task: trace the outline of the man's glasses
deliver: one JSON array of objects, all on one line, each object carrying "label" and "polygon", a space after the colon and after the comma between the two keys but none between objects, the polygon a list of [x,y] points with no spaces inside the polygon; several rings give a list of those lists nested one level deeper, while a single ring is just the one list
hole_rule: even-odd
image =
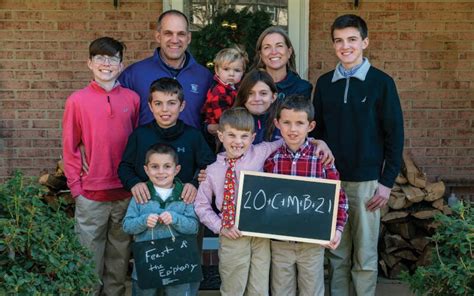
[{"label": "man's glasses", "polygon": [[115,66],[119,65],[121,61],[120,57],[112,56],[113,57],[100,55],[96,55],[92,57],[93,62],[97,64],[105,64],[108,62],[110,65]]}]

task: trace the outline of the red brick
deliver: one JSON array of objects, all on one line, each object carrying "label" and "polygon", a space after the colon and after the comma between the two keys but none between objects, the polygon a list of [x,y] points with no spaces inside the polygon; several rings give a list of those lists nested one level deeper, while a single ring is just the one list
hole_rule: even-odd
[{"label": "red brick", "polygon": [[43,78],[43,72],[33,71],[16,71],[15,76],[16,76],[15,78],[19,80],[39,80]]},{"label": "red brick", "polygon": [[58,49],[58,42],[54,41],[38,41],[34,42],[31,42],[31,46],[30,44],[31,49],[49,50],[54,49]]},{"label": "red brick", "polygon": [[17,98],[21,100],[30,100],[43,99],[47,98],[45,96],[45,92],[35,90],[37,91],[17,91]]},{"label": "red brick", "polygon": [[25,30],[30,28],[29,24],[28,22],[24,22],[13,20],[11,21],[0,21],[0,30]]},{"label": "red brick", "polygon": [[14,19],[17,20],[25,20],[42,19],[42,12],[38,11],[15,11],[14,14]]},{"label": "red brick", "polygon": [[7,81],[4,81],[1,83],[3,91],[4,90],[8,90],[13,89],[11,90],[20,89],[28,89],[29,87],[29,82],[27,81],[22,81],[11,80]]},{"label": "red brick", "polygon": [[0,102],[1,105],[0,106],[4,109],[26,109],[30,107],[31,103],[28,101],[20,101],[16,100],[12,101],[8,100],[5,100]]},{"label": "red brick", "polygon": [[60,126],[60,121],[58,120],[32,120],[32,128],[59,128]]},{"label": "red brick", "polygon": [[27,157],[31,158],[42,157],[47,157],[51,156],[51,149],[47,148],[47,149],[35,147],[36,148],[22,149],[18,149],[17,156],[17,157],[21,158],[25,158]]},{"label": "red brick", "polygon": [[59,84],[58,83],[57,81],[34,81],[31,86],[32,89],[57,89]]},{"label": "red brick", "polygon": [[0,128],[9,129],[30,128],[30,125],[28,120],[0,120]]},{"label": "red brick", "polygon": [[18,110],[18,117],[16,118],[23,119],[42,119],[46,118],[46,111],[33,111],[27,110],[29,111],[22,110]]}]

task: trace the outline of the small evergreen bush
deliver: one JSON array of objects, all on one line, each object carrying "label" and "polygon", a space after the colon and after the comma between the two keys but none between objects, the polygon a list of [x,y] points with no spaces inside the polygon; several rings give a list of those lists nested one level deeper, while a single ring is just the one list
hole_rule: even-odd
[{"label": "small evergreen bush", "polygon": [[453,214],[449,216],[438,214],[435,218],[439,225],[431,239],[434,243],[431,265],[424,267],[418,267],[412,276],[408,272],[402,273],[402,281],[408,283],[412,291],[419,295],[432,295],[436,296],[457,295],[474,295],[474,252],[473,248],[474,238],[474,211],[471,206],[460,203],[453,208]]},{"label": "small evergreen bush", "polygon": [[[269,14],[263,11],[258,11],[252,12],[245,8],[239,12],[233,9],[217,13],[210,24],[205,26],[200,31],[192,33],[192,41],[190,46],[190,50],[196,60],[201,64],[209,67],[213,70],[213,65],[207,65],[208,63],[213,62],[215,55],[222,49],[233,46],[236,44],[243,47],[247,52],[250,62],[248,66],[252,64],[255,54],[255,48],[256,42],[261,32],[271,25],[271,19]],[[224,23],[229,25],[223,27]],[[233,24],[236,26],[229,26]]]},{"label": "small evergreen bush", "polygon": [[22,174],[17,172],[13,177],[5,183],[0,185],[0,295],[89,295],[98,282],[90,253],[81,246],[74,232],[74,221],[66,215],[60,206],[54,209],[46,204],[42,197],[43,192],[40,185],[24,178]]}]

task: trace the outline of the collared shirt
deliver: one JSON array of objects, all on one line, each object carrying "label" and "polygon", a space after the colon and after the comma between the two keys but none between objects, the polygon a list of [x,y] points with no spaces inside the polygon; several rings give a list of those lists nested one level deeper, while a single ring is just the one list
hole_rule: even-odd
[{"label": "collared shirt", "polygon": [[[206,168],[206,178],[199,186],[197,195],[194,204],[196,213],[202,223],[217,235],[220,231],[221,227],[221,216],[215,213],[212,207],[213,194],[215,197],[215,204],[218,210],[221,211],[223,202],[224,191],[225,175],[228,165],[226,161],[226,153],[222,152],[217,155],[217,160]],[[250,145],[249,149],[235,162],[235,171],[236,181],[235,185],[236,191],[235,196],[238,196],[240,173],[242,170],[253,171],[262,171],[265,159],[284,143],[281,139],[273,142],[265,142],[255,145]]]},{"label": "collared shirt", "polygon": [[215,82],[214,86],[210,88],[207,94],[206,102],[204,103],[202,111],[204,115],[204,119],[207,124],[217,124],[223,112],[231,107],[234,103],[237,93],[235,86],[229,84],[225,84],[216,74],[214,77]]},{"label": "collared shirt", "polygon": [[[268,157],[264,165],[264,170],[265,172],[289,175],[339,180],[339,174],[334,165],[327,166],[323,166],[320,156],[316,155],[315,154],[316,147],[307,140],[296,152],[291,151],[286,144],[284,144]],[[347,221],[348,217],[348,205],[346,195],[342,188],[341,189],[339,195],[339,203],[338,207],[336,229],[342,232]]]}]

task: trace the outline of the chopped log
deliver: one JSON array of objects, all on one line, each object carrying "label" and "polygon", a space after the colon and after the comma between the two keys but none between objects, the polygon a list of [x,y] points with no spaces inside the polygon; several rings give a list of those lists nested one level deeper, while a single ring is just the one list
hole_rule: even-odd
[{"label": "chopped log", "polygon": [[390,233],[399,235],[405,239],[411,239],[415,237],[416,231],[415,226],[409,220],[408,222],[400,223],[394,223],[386,224],[387,229]]},{"label": "chopped log", "polygon": [[408,182],[407,178],[403,175],[401,173],[396,177],[395,182],[398,184],[407,184]]},{"label": "chopped log", "polygon": [[390,206],[386,205],[380,209],[380,213],[381,217],[385,216],[389,211],[389,207]]},{"label": "chopped log", "polygon": [[394,192],[402,192],[400,185],[399,185],[396,183],[395,183],[392,188],[391,192],[393,193]]},{"label": "chopped log", "polygon": [[426,185],[426,179],[427,181],[426,174],[425,174],[421,172],[405,151],[403,154],[403,172],[409,183],[414,186],[420,188],[424,188]]},{"label": "chopped log", "polygon": [[64,164],[63,160],[59,160],[57,163],[56,169],[55,176],[64,176]]},{"label": "chopped log", "polygon": [[413,202],[412,202],[408,200],[407,199],[405,206],[403,208],[405,209],[411,207],[413,204]]},{"label": "chopped log", "polygon": [[405,193],[406,197],[409,201],[414,202],[414,203],[422,201],[425,197],[425,193],[419,188],[408,185],[402,185],[401,187],[403,192]]},{"label": "chopped log", "polygon": [[411,213],[411,215],[419,219],[429,219],[434,217],[437,213],[441,213],[441,211],[436,209],[425,209],[427,210],[423,210]]},{"label": "chopped log", "polygon": [[401,209],[405,206],[406,202],[406,198],[404,194],[403,193],[401,197],[400,194],[395,194],[391,193],[388,202],[388,206],[393,209],[396,210]]},{"label": "chopped log", "polygon": [[416,263],[416,266],[426,266],[431,264],[432,258],[432,247],[429,243],[424,249],[422,253],[419,257]]},{"label": "chopped log", "polygon": [[410,244],[420,253],[422,253],[425,248],[429,243],[430,242],[428,238],[426,237],[417,237],[410,240]]},{"label": "chopped log", "polygon": [[407,248],[412,248],[410,244],[403,239],[400,235],[395,234],[395,235],[388,234],[384,236],[384,238],[385,252],[390,253],[391,253],[400,249]]},{"label": "chopped log", "polygon": [[68,188],[67,187],[67,182],[65,177],[63,176],[58,176],[47,174],[43,175],[39,178],[39,183],[48,187],[52,190],[56,191]]},{"label": "chopped log", "polygon": [[400,261],[401,261],[401,258],[390,254],[384,253],[386,252],[381,252],[380,255],[387,267],[392,268],[393,268],[394,265]]},{"label": "chopped log", "polygon": [[394,256],[411,261],[417,261],[418,258],[415,256],[411,250],[403,249],[405,250],[399,250],[393,253]]},{"label": "chopped log", "polygon": [[440,181],[439,182],[427,184],[426,188],[425,186],[426,196],[423,198],[427,201],[434,201],[439,199],[442,198],[445,192],[445,186],[444,182]]},{"label": "chopped log", "polygon": [[436,229],[440,224],[439,222],[435,222],[431,219],[422,220],[418,219],[413,219],[413,221],[412,221],[419,231],[420,230],[424,230],[428,235],[432,235]]},{"label": "chopped log", "polygon": [[438,199],[432,202],[432,207],[438,209],[442,211],[444,207],[445,203],[444,204],[444,199],[440,198],[441,199]]},{"label": "chopped log", "polygon": [[409,215],[408,212],[402,211],[394,211],[388,213],[382,217],[381,221],[387,223],[397,223],[405,220],[405,218]]},{"label": "chopped log", "polygon": [[409,271],[408,267],[402,262],[398,262],[398,263],[393,266],[393,267],[389,272],[389,278],[392,279],[398,279],[402,271]]},{"label": "chopped log", "polygon": [[443,207],[443,211],[442,209],[444,215],[452,215],[452,211],[450,207],[448,205],[444,205]]},{"label": "chopped log", "polygon": [[384,276],[387,277],[389,276],[387,266],[385,262],[383,261],[385,260],[379,260],[379,264],[383,273],[384,273]]}]

